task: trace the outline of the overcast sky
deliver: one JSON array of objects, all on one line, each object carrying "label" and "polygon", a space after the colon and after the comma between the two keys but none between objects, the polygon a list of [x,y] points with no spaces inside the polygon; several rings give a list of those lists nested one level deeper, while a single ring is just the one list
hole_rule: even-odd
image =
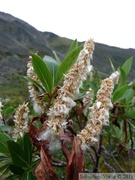
[{"label": "overcast sky", "polygon": [[78,41],[84,41],[91,37],[97,42],[113,46],[124,48],[135,48],[135,0],[37,0],[0,0],[0,11],[8,13],[25,21],[36,28],[41,31],[49,31],[54,33],[60,36],[65,37],[72,39],[78,39]]}]

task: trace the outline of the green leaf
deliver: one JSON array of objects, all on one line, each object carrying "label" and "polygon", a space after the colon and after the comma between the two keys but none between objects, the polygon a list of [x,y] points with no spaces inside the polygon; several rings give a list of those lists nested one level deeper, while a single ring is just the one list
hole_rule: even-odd
[{"label": "green leaf", "polygon": [[25,153],[22,148],[19,144],[13,141],[9,141],[7,142],[9,151],[12,159],[12,161],[15,165],[21,167],[19,168],[23,167],[27,167],[28,166],[27,161],[25,157],[25,154],[23,153]]},{"label": "green leaf", "polygon": [[32,172],[27,172],[25,173],[24,173],[21,180],[36,180],[36,178],[33,174]]},{"label": "green leaf", "polygon": [[126,93],[126,104],[130,103],[132,100],[134,96],[134,92],[135,93],[133,89],[131,88],[132,89],[128,89]]},{"label": "green leaf", "polygon": [[118,84],[119,88],[120,87],[126,84],[126,74],[122,67],[119,68],[120,74],[119,86]]},{"label": "green leaf", "polygon": [[119,88],[114,92],[113,97],[113,102],[117,101],[121,99],[123,99],[124,95],[126,91],[129,87],[127,84]]},{"label": "green leaf", "polygon": [[126,111],[125,115],[130,118],[135,118],[135,107],[132,108]]},{"label": "green leaf", "polygon": [[34,70],[38,77],[41,82],[48,93],[51,94],[53,89],[53,79],[52,75],[50,71],[45,63],[38,55],[31,53],[32,59],[32,63]]},{"label": "green leaf", "polygon": [[10,170],[9,165],[11,164],[7,163],[6,166],[7,164],[7,169],[6,167],[2,173],[2,175],[7,175]]},{"label": "green leaf", "polygon": [[58,84],[63,77],[63,75],[67,73],[67,72],[72,66],[75,62],[79,54],[79,53],[83,47],[83,44],[81,45],[67,55],[60,65],[57,71],[56,76],[56,83]]},{"label": "green leaf", "polygon": [[28,76],[24,76],[25,79],[33,84],[38,88],[41,93],[44,93],[45,91],[45,89],[38,83],[34,80],[32,79]]},{"label": "green leaf", "polygon": [[8,168],[9,167],[9,163],[6,163],[6,164],[0,167],[0,172],[2,172]]},{"label": "green leaf", "polygon": [[4,180],[16,180],[18,178],[19,179],[18,175],[14,174],[13,174],[9,176]]},{"label": "green leaf", "polygon": [[0,132],[0,152],[5,154],[9,154],[8,146],[7,145],[7,141],[11,140],[12,138],[8,135],[4,133]]},{"label": "green leaf", "polygon": [[53,72],[56,72],[60,64],[61,63],[59,63],[54,59],[52,57],[45,55],[47,56],[44,56],[43,60],[46,64],[53,76]]},{"label": "green leaf", "polygon": [[10,126],[6,125],[0,125],[0,132],[3,131],[11,131],[12,128]]},{"label": "green leaf", "polygon": [[57,62],[60,64],[61,62],[55,51],[52,51]]},{"label": "green leaf", "polygon": [[13,173],[18,175],[24,173],[24,169],[21,168],[13,164],[12,163],[9,167],[12,173],[13,171]]},{"label": "green leaf", "polygon": [[76,38],[74,41],[73,40],[70,46],[67,54],[68,54],[74,50],[78,47],[78,42]]},{"label": "green leaf", "polygon": [[[40,159],[38,159],[33,162],[32,163],[30,168],[33,169],[34,167],[34,170],[39,163]],[[30,171],[32,170],[27,169]]]},{"label": "green leaf", "polygon": [[7,116],[14,112],[14,108],[11,107],[7,108],[4,112],[4,116]]},{"label": "green leaf", "polygon": [[124,102],[125,103],[126,103],[126,99],[129,95],[130,97],[130,91],[131,93],[130,89],[127,89],[124,93],[118,100],[122,100],[125,99]]},{"label": "green leaf", "polygon": [[3,155],[5,154],[0,154],[0,162],[4,161],[9,159],[9,156]]},{"label": "green leaf", "polygon": [[18,142],[16,143],[20,145],[20,148],[21,146],[23,150],[24,148],[23,137],[19,137],[16,142]]},{"label": "green leaf", "polygon": [[111,65],[113,72],[115,72],[116,71],[113,64],[111,59],[109,57],[109,61]]},{"label": "green leaf", "polygon": [[25,134],[23,138],[24,148],[25,156],[28,164],[31,164],[32,156],[32,143],[28,134]]},{"label": "green leaf", "polygon": [[122,66],[122,67],[126,74],[127,75],[130,71],[132,64],[133,60],[133,56],[131,57],[127,60],[126,61]]},{"label": "green leaf", "polygon": [[49,69],[53,77],[55,83],[56,79],[56,74],[57,70],[60,65],[60,63],[59,63],[54,59],[51,57],[46,55],[45,57],[44,55],[43,61],[45,62]]},{"label": "green leaf", "polygon": [[93,91],[94,89],[94,92],[97,92],[98,90],[98,88],[96,84],[95,83],[88,80],[84,81],[83,84],[86,82],[87,88],[88,86],[88,84]]},{"label": "green leaf", "polygon": [[127,119],[128,123],[130,124],[133,129],[135,129],[135,125],[132,123],[132,119],[128,120],[130,119]]}]

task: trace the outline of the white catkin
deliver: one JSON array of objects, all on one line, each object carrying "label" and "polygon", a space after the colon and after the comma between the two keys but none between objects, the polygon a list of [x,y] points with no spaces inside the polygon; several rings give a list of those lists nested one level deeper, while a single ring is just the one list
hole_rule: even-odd
[{"label": "white catkin", "polygon": [[98,91],[96,96],[97,98],[95,102],[91,108],[90,109],[89,119],[87,123],[85,128],[77,135],[80,140],[82,145],[82,149],[84,149],[85,150],[87,146],[87,142],[89,144],[96,142],[97,142],[99,133],[100,133],[103,126],[105,125],[109,125],[109,111],[111,107],[112,109],[111,97],[113,90],[115,84],[118,83],[119,78],[119,74],[117,71],[110,76],[110,77],[103,80],[102,81],[100,88]]},{"label": "white catkin", "polygon": [[94,43],[92,39],[89,40],[84,43],[84,47],[80,52],[78,57],[75,63],[71,68],[68,73],[64,76],[64,79],[63,86],[59,89],[58,94],[56,98],[56,100],[52,106],[49,110],[48,114],[48,118],[49,120],[47,124],[47,129],[50,129],[54,135],[59,135],[63,130],[65,126],[63,126],[63,122],[65,122],[66,117],[69,115],[70,111],[76,104],[74,101],[74,100],[79,92],[79,88],[82,86],[82,82],[86,79],[87,75],[91,69],[92,69],[91,63],[92,56],[94,49]]},{"label": "white catkin", "polygon": [[16,110],[13,121],[14,121],[15,124],[12,136],[16,141],[19,137],[22,137],[24,133],[28,132],[28,115],[29,111],[28,107],[28,103],[22,103],[24,104],[20,105],[19,106]]}]

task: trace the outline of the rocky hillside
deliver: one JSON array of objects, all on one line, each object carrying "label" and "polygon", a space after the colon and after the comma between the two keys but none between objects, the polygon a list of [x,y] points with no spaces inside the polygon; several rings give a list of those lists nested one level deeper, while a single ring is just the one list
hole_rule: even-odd
[{"label": "rocky hillside", "polygon": [[[45,54],[53,56],[52,50],[55,50],[60,58],[62,60],[65,55],[72,40],[65,38],[60,37],[50,32],[41,32],[22,20],[12,16],[12,15],[0,12],[0,65],[1,69],[0,74],[0,84],[2,84],[13,80],[14,74],[25,74],[27,61],[29,56],[29,52],[37,52],[38,50],[39,55],[44,56]],[[123,49],[115,47],[111,47],[107,45],[96,43],[93,63],[97,69],[99,69],[102,75],[106,76],[111,70],[111,67],[108,59],[110,58],[113,62],[116,68],[124,62],[128,58],[135,55],[135,49]],[[130,79],[134,77],[135,67],[135,61],[134,61],[131,74],[130,72]]]}]

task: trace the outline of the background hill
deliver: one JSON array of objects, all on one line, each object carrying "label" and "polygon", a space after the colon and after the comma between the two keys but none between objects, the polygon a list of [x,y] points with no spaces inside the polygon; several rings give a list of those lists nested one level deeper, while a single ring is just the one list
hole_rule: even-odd
[{"label": "background hill", "polygon": [[[9,14],[4,13],[0,11],[0,68],[1,66],[0,75],[0,90],[2,91],[9,90],[7,84],[13,85],[19,81],[20,84],[19,79],[17,74],[21,75],[25,75],[26,71],[26,67],[29,56],[29,52],[38,52],[41,57],[48,55],[53,56],[52,50],[55,50],[60,58],[62,60],[66,53],[72,41],[71,39],[60,37],[55,34],[51,32],[41,32],[36,29],[27,23]],[[121,65],[122,65],[125,60],[130,57],[135,55],[135,49],[123,49],[116,47],[112,47],[104,44],[96,43],[95,48],[93,64],[100,72],[101,76],[107,76],[112,70],[109,61],[109,57],[114,64],[116,68]],[[133,79],[135,70],[135,60],[133,64],[132,70],[129,76],[129,79]]]}]

